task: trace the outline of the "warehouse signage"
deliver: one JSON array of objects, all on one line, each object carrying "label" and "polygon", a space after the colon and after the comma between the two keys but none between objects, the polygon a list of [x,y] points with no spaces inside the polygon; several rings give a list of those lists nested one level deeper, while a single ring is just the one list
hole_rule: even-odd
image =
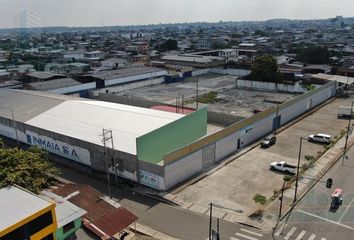
[{"label": "warehouse signage", "polygon": [[59,141],[54,140],[51,138],[44,136],[39,135],[35,133],[28,131],[26,131],[27,142],[28,144],[38,146],[50,152],[61,156],[81,163],[86,165],[90,165],[90,154],[88,150]]},{"label": "warehouse signage", "polygon": [[140,181],[141,183],[158,189],[159,187],[159,177],[156,175],[144,170],[140,170]]}]

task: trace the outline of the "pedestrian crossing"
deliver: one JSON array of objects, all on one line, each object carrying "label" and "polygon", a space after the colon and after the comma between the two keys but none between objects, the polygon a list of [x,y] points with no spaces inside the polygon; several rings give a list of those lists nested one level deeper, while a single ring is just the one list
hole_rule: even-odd
[{"label": "pedestrian crossing", "polygon": [[230,240],[258,240],[262,239],[263,235],[262,233],[256,231],[243,228],[241,228],[239,232],[235,233],[234,237],[230,237]]},{"label": "pedestrian crossing", "polygon": [[308,231],[302,229],[298,229],[298,228],[294,226],[292,227],[287,227],[283,225],[279,227],[274,234],[275,239],[280,240],[328,240],[325,238],[320,236],[316,236],[316,234],[308,232]]}]

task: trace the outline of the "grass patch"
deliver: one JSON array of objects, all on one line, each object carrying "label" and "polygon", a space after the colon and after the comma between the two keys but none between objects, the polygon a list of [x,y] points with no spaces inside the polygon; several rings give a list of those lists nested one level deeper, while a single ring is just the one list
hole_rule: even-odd
[{"label": "grass patch", "polygon": [[210,92],[206,94],[202,95],[198,98],[198,102],[201,103],[207,104],[208,103],[214,103],[218,101],[219,99],[217,97],[217,92],[212,92],[214,91]]}]

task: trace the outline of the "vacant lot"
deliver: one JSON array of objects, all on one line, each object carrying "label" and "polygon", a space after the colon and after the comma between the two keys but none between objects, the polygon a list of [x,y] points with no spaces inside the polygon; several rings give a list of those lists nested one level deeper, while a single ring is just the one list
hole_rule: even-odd
[{"label": "vacant lot", "polygon": [[[194,184],[177,193],[178,197],[187,202],[193,203],[193,209],[205,209],[210,202],[222,205],[230,208],[243,210],[243,218],[256,210],[256,206],[252,199],[257,192],[270,198],[273,194],[273,190],[281,188],[283,176],[281,173],[275,172],[269,170],[269,164],[274,161],[280,161],[284,160],[290,164],[296,165],[298,156],[300,137],[306,137],[311,134],[316,133],[326,133],[334,136],[339,135],[340,131],[348,125],[348,120],[337,119],[338,107],[341,105],[350,105],[351,99],[337,99],[289,128],[278,134],[276,144],[268,149],[262,149],[257,147],[240,157],[236,159],[224,167]],[[304,141],[303,143],[301,163],[306,163],[304,156],[309,155],[314,156],[325,148],[321,145]]]},{"label": "vacant lot", "polygon": [[[237,77],[236,76],[209,74],[208,74],[197,77],[192,77],[186,80],[182,83],[164,84],[136,89],[117,94],[121,95],[139,98],[154,101],[172,104],[176,104],[176,97],[183,97],[187,106],[196,107],[197,78],[198,80],[198,92],[199,96],[207,95],[208,93],[215,92],[217,96],[213,96],[211,99],[213,103],[207,103],[209,110],[244,117],[249,117],[253,115],[253,110],[264,110],[274,106],[279,102],[283,102],[294,97],[294,94],[267,92],[236,89],[235,85]],[[208,99],[207,97],[203,99]]]}]

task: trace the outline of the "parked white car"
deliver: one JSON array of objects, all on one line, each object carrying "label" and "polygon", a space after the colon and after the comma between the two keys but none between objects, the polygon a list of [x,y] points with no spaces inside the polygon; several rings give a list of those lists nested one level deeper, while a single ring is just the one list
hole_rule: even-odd
[{"label": "parked white car", "polygon": [[308,141],[311,142],[325,143],[327,144],[331,142],[332,138],[330,135],[318,133],[319,134],[316,134],[308,136]]},{"label": "parked white car", "polygon": [[281,171],[286,173],[295,174],[296,170],[296,166],[290,165],[285,162],[285,161],[282,161],[278,162],[272,162],[270,165],[270,169],[272,170],[276,170]]}]

